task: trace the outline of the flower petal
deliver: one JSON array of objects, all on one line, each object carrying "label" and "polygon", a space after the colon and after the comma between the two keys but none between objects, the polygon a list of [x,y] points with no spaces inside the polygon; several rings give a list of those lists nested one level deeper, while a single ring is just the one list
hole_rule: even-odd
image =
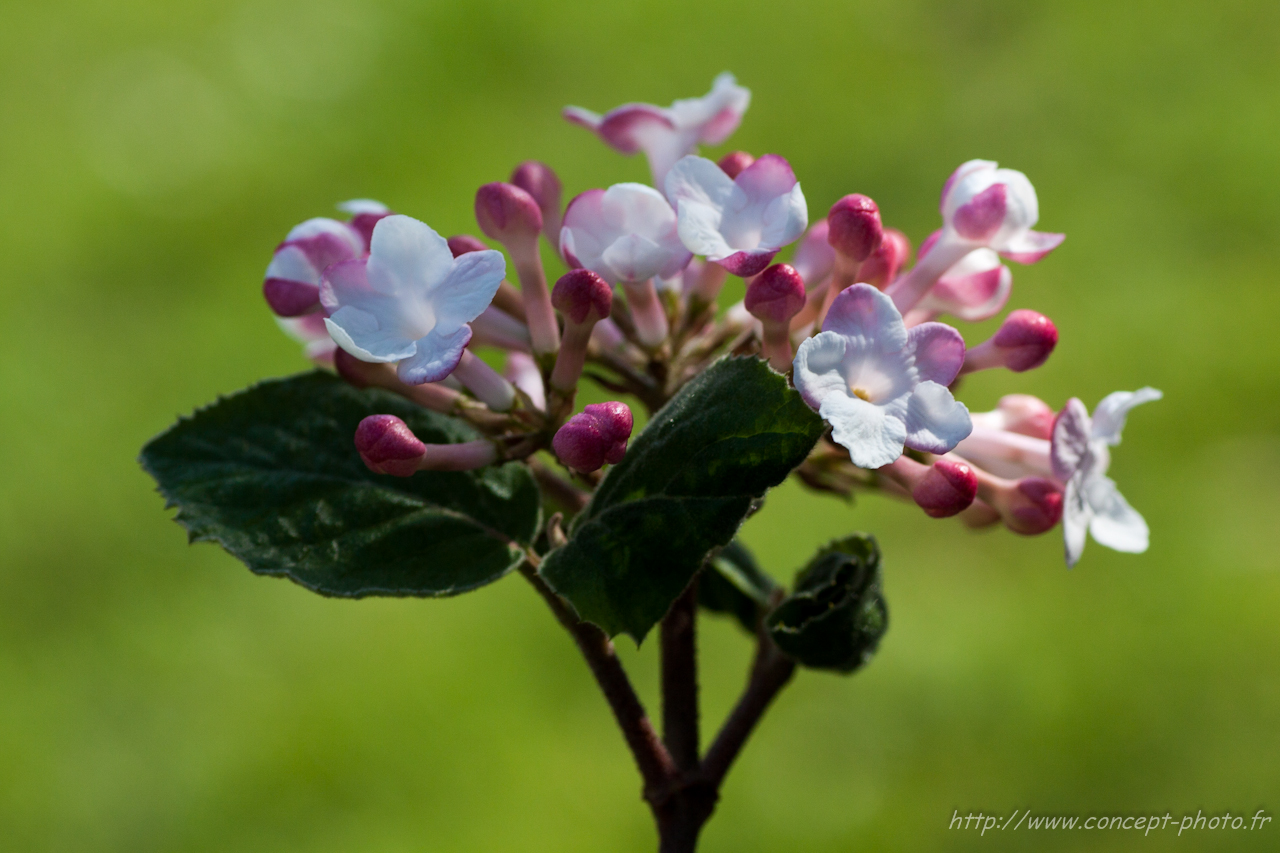
[{"label": "flower petal", "polygon": [[964,404],[957,401],[946,387],[933,381],[923,381],[916,386],[908,401],[905,425],[907,432],[905,445],[921,451],[940,454],[948,452],[971,433],[972,427],[968,411]]},{"label": "flower petal", "polygon": [[370,286],[381,293],[423,296],[447,277],[453,266],[453,256],[445,239],[423,222],[404,215],[392,215],[379,220],[373,231],[367,274]]},{"label": "flower petal", "polygon": [[321,269],[317,269],[311,262],[307,254],[300,246],[286,242],[277,248],[265,273],[265,278],[275,278],[306,283],[319,286]]},{"label": "flower petal", "polygon": [[718,260],[734,254],[734,249],[730,247],[720,230],[723,212],[718,208],[705,203],[683,199],[678,201],[678,234],[683,245],[692,253],[702,255],[712,260]]},{"label": "flower petal", "polygon": [[723,211],[734,194],[735,183],[716,163],[708,159],[690,155],[682,158],[672,167],[664,182],[665,195],[678,210],[680,201],[688,201],[711,206]]},{"label": "flower petal", "polygon": [[1128,412],[1137,405],[1160,399],[1163,393],[1158,390],[1150,387],[1145,387],[1133,392],[1118,391],[1109,395],[1100,402],[1094,412],[1091,434],[1092,440],[1103,441],[1111,445],[1119,445]]},{"label": "flower petal", "polygon": [[416,352],[400,362],[397,368],[398,377],[407,384],[416,385],[443,380],[456,368],[471,337],[471,329],[464,325],[450,334],[442,334],[435,330],[416,341]]},{"label": "flower petal", "polygon": [[505,259],[501,252],[493,249],[466,253],[453,260],[451,269],[444,281],[438,285],[432,293],[432,302],[436,318],[433,333],[443,336],[450,336],[460,327],[476,318],[490,305],[505,275]]},{"label": "flower petal", "polygon": [[794,369],[793,378],[794,385],[809,407],[817,411],[827,395],[835,393],[848,396],[849,388],[843,372],[843,365],[847,349],[846,338],[834,332],[822,332],[803,341],[799,346],[793,364]]},{"label": "flower petal", "polygon": [[1092,515],[1092,511],[1087,502],[1082,488],[1083,474],[1079,474],[1068,480],[1064,493],[1062,514],[1065,560],[1068,567],[1073,567],[1078,563],[1086,544],[1086,537]]},{"label": "flower petal", "polygon": [[1053,427],[1051,438],[1051,463],[1054,475],[1060,482],[1067,483],[1083,467],[1090,455],[1089,443],[1091,431],[1091,423],[1085,405],[1077,398],[1070,398],[1058,415]]},{"label": "flower petal", "polygon": [[854,284],[843,291],[834,299],[823,324],[823,330],[835,332],[841,335],[862,338],[886,351],[897,351],[905,347],[908,341],[907,332],[900,315],[891,298],[884,293],[867,284]]},{"label": "flower petal", "polygon": [[848,450],[852,461],[858,467],[871,469],[887,465],[901,456],[907,431],[900,413],[901,406],[880,406],[846,394],[827,394],[818,412],[833,428],[832,439]]},{"label": "flower petal", "polygon": [[1000,254],[1009,259],[1022,264],[1034,264],[1047,255],[1065,240],[1066,234],[1041,232],[1026,230],[1007,241],[1000,248]]},{"label": "flower petal", "polygon": [[796,184],[789,192],[772,200],[765,206],[761,218],[761,226],[760,247],[770,249],[779,249],[793,242],[803,234],[807,225],[807,204],[800,185]]},{"label": "flower petal", "polygon": [[704,97],[678,100],[671,105],[669,113],[680,128],[698,129],[699,141],[709,145],[721,144],[736,129],[750,103],[751,94],[749,90],[737,84],[734,74],[723,72],[713,80],[712,89]]},{"label": "flower petal", "polygon": [[325,325],[334,341],[343,349],[361,361],[379,363],[395,362],[413,355],[417,350],[415,342],[402,334],[398,329],[384,327],[373,313],[351,306],[343,306],[325,320]]},{"label": "flower petal", "polygon": [[913,353],[920,380],[935,382],[943,386],[949,386],[954,380],[963,364],[965,352],[965,342],[957,330],[945,324],[927,321],[908,330],[908,350]]},{"label": "flower petal", "polygon": [[788,194],[797,184],[797,179],[787,160],[779,155],[767,154],[757,159],[733,180],[746,194],[749,200],[753,202],[765,200]]},{"label": "flower petal", "polygon": [[996,260],[995,267],[961,276],[947,275],[940,279],[926,294],[918,306],[921,310],[949,314],[968,322],[975,322],[989,318],[999,313],[1008,301],[1012,285],[1012,275],[1010,270],[998,262],[998,256],[989,250],[980,249],[969,254],[990,253]]},{"label": "flower petal", "polygon": [[1098,543],[1118,551],[1130,553],[1141,553],[1147,550],[1149,543],[1149,529],[1143,517],[1131,507],[1119,492],[1112,480],[1106,477],[1094,477],[1085,482],[1086,497],[1093,514],[1089,524],[1089,532]]}]

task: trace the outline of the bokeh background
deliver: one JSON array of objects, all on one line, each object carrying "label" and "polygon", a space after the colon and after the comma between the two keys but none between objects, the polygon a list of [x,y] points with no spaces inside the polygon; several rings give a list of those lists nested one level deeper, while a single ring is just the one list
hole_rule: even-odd
[{"label": "bokeh background", "polygon": [[[778,702],[732,774],[702,847],[707,851],[1278,849],[1280,824],[1259,831],[1011,833],[948,830],[953,810],[1061,814],[1280,813],[1280,564],[1274,544],[1280,505],[1280,348],[1275,331],[1280,230],[1280,6],[1267,0],[735,2],[553,3],[261,2],[48,2],[5,5],[0,44],[0,230],[9,248],[0,279],[5,321],[0,340],[0,847],[7,851],[651,851],[656,844],[635,771],[582,662],[528,587],[513,578],[457,600],[326,601],[284,581],[257,578],[212,545],[189,546],[134,460],[140,446],[180,414],[259,379],[306,369],[298,347],[278,332],[259,295],[262,270],[288,227],[349,197],[374,196],[448,234],[472,230],[472,192],[531,156],[555,165],[570,192],[648,176],[642,158],[623,159],[557,114],[569,102],[595,108],[703,94],[716,72],[733,69],[755,98],[731,146],[788,156],[817,217],[843,193],[866,192],[917,242],[936,227],[938,188],[958,162],[981,156],[1027,172],[1040,193],[1043,229],[1068,233],[1066,245],[1038,267],[1016,267],[1012,304],[1052,315],[1063,338],[1048,366],[1023,376],[992,372],[967,380],[962,397],[977,411],[1013,390],[1094,404],[1109,391],[1156,385],[1166,398],[1134,412],[1111,472],[1154,531],[1147,555],[1117,555],[1091,542],[1078,569],[1064,569],[1058,532],[1036,539],[972,532],[876,497],[851,506],[783,486],[743,534],[768,569],[785,580],[820,543],[855,529],[875,532],[884,546],[892,624],[877,660],[853,679],[804,672]],[[731,623],[703,620],[706,727],[726,712],[744,678],[750,646]],[[653,707],[653,642],[622,653]]]}]

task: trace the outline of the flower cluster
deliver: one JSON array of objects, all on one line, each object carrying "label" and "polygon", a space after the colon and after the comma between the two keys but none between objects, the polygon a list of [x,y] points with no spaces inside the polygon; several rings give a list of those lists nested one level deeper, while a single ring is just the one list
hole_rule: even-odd
[{"label": "flower cluster", "polygon": [[[716,162],[697,155],[699,144],[720,144],[737,128],[750,101],[750,92],[724,73],[706,95],[663,107],[632,103],[601,114],[570,106],[563,114],[624,154],[645,153],[655,184],[623,183],[581,192],[562,208],[561,179],[544,163],[525,162],[505,181],[480,186],[475,199],[476,226],[506,254],[472,235],[443,236],[422,222],[365,199],[339,205],[352,219],[311,219],[291,230],[268,266],[263,295],[287,331],[307,344],[307,354],[356,385],[388,388],[429,408],[467,418],[484,438],[460,445],[424,445],[401,420],[384,415],[367,418],[354,437],[361,456],[374,471],[399,476],[528,460],[543,482],[567,490],[594,488],[600,467],[621,461],[632,429],[632,411],[620,400],[573,410],[582,377],[655,410],[724,353],[757,354],[784,375],[830,430],[795,474],[807,485],[826,490],[877,489],[915,501],[930,517],[957,516],[974,527],[1001,522],[1016,533],[1039,534],[1063,524],[1068,565],[1079,560],[1087,530],[1102,544],[1123,551],[1145,550],[1148,529],[1105,474],[1128,409],[1160,396],[1152,389],[1112,394],[1092,415],[1074,398],[1058,413],[1033,396],[1009,395],[991,412],[973,414],[953,395],[961,375],[980,370],[1028,371],[1046,362],[1059,332],[1048,318],[1029,309],[1010,312],[994,337],[973,346],[942,315],[969,322],[995,317],[1009,301],[1014,277],[1003,260],[1035,264],[1063,242],[1063,235],[1037,232],[1038,196],[1025,174],[979,159],[962,164],[943,185],[942,227],[920,244],[914,265],[907,235],[883,225],[877,203],[862,194],[846,195],[812,226],[800,182],[784,157],[734,151]],[[746,280],[744,301],[720,312],[717,297],[730,274]],[[568,270],[549,288],[543,254],[562,260]],[[536,459],[551,453],[563,467],[563,476]],[[798,243],[788,263],[777,263],[779,253]]]}]

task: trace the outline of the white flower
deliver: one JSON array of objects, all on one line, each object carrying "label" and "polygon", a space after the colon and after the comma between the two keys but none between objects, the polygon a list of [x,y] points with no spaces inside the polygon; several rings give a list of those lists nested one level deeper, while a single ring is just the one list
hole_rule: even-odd
[{"label": "white flower", "polygon": [[379,219],[372,232],[370,257],[346,261],[327,268],[321,287],[321,302],[327,314],[326,325],[336,344],[362,362],[398,363],[399,379],[414,385],[441,380],[455,369],[472,334],[468,325],[490,304],[506,272],[502,253],[492,250],[470,252],[454,258],[444,238],[422,222],[400,214]]},{"label": "white flower", "polygon": [[689,250],[719,264],[733,274],[745,277],[755,275],[769,265],[777,251],[800,237],[807,226],[807,207],[803,193],[788,162],[778,155],[764,155],[732,179],[713,161],[693,156],[684,157],[670,170],[665,183],[666,195],[677,208],[679,236]]},{"label": "white flower", "polygon": [[1031,231],[1038,220],[1038,200],[1033,186],[1023,173],[1012,169],[1000,169],[994,161],[972,160],[961,165],[944,184],[941,200],[941,210],[944,221],[944,238],[955,237],[978,246],[984,246],[1021,263],[1032,263],[1042,258],[1063,241],[1064,235]]},{"label": "white flower", "polygon": [[323,271],[332,264],[360,257],[368,250],[361,234],[349,224],[329,218],[312,218],[294,227],[275,251],[265,274],[263,293],[270,307],[280,317],[297,317],[316,310],[319,304],[319,288]]},{"label": "white flower", "polygon": [[[1009,269],[1001,263],[999,255],[993,250],[981,248],[970,252],[946,271],[916,306],[916,310],[931,316],[944,313],[969,322],[976,322],[995,316],[1003,309],[1011,293],[1012,275]],[[932,247],[927,244],[921,248],[921,257]]]},{"label": "white flower", "polygon": [[643,151],[648,158],[656,186],[661,187],[668,171],[681,157],[695,152],[699,143],[715,145],[725,141],[738,126],[750,102],[750,91],[738,85],[733,75],[727,72],[718,75],[709,94],[700,98],[676,100],[668,109],[644,103],[624,104],[603,115],[578,107],[566,107],[563,112],[564,118],[595,131],[609,146],[627,155]]},{"label": "white flower", "polygon": [[1118,445],[1128,411],[1139,404],[1162,398],[1161,392],[1148,386],[1137,391],[1112,393],[1100,402],[1091,420],[1084,405],[1077,397],[1069,400],[1055,423],[1052,436],[1051,459],[1054,476],[1066,485],[1063,517],[1066,563],[1073,567],[1081,557],[1086,541],[1086,530],[1100,544],[1122,552],[1141,553],[1148,548],[1149,530],[1142,516],[1127,503],[1106,473],[1110,460],[1109,446]]},{"label": "white flower", "polygon": [[621,183],[604,190],[596,189],[582,193],[571,202],[565,214],[560,237],[560,249],[570,266],[587,268],[611,283],[645,281],[656,276],[666,279],[673,277],[688,264],[692,256],[678,237],[676,213],[664,197],[651,187],[636,183]]},{"label": "white flower", "polygon": [[821,333],[802,342],[794,361],[794,382],[807,404],[833,426],[833,440],[848,449],[854,465],[873,469],[894,462],[906,447],[933,453],[947,453],[972,431],[967,407],[955,400],[947,387],[955,378],[964,360],[965,343],[957,331],[941,323],[925,323],[908,330],[889,297],[868,284],[855,284],[838,295],[827,314]]}]

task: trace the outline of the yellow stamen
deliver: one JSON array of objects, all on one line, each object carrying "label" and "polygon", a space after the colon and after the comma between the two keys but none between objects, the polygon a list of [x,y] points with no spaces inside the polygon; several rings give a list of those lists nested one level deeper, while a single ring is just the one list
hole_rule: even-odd
[{"label": "yellow stamen", "polygon": [[871,402],[869,393],[860,388],[852,387],[851,391],[853,395],[865,401]]}]

